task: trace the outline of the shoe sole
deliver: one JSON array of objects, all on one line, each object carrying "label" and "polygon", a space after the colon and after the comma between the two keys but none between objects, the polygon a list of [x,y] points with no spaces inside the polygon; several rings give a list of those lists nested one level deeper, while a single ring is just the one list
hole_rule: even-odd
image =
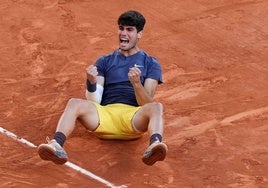
[{"label": "shoe sole", "polygon": [[66,158],[61,158],[57,157],[55,152],[52,148],[48,147],[45,145],[40,145],[38,148],[38,153],[41,158],[41,159],[46,160],[48,160],[54,162],[55,164],[59,164],[61,165],[67,162],[68,159]]},{"label": "shoe sole", "polygon": [[159,161],[163,161],[165,159],[167,150],[166,146],[162,144],[160,144],[158,145],[153,148],[152,147],[151,153],[150,155],[145,157],[145,155],[142,159],[143,162],[148,165],[152,166],[155,162]]}]

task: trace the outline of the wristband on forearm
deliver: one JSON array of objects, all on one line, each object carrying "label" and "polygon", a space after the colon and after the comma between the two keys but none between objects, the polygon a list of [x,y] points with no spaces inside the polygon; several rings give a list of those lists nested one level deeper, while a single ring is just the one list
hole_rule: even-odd
[{"label": "wristband on forearm", "polygon": [[96,85],[98,84],[95,83],[93,84],[92,85],[88,79],[86,81],[86,86],[88,91],[91,92],[95,92],[97,88]]},{"label": "wristband on forearm", "polygon": [[101,102],[104,89],[102,85],[98,84],[96,84],[96,90],[93,92],[88,91],[88,89],[87,89],[85,94],[88,101],[89,100],[96,102],[100,104]]}]

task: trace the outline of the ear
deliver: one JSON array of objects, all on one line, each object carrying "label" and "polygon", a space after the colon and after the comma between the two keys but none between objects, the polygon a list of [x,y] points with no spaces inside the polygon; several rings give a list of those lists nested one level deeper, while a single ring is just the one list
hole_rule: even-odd
[{"label": "ear", "polygon": [[138,35],[139,40],[142,36],[142,31],[141,31],[137,33]]}]

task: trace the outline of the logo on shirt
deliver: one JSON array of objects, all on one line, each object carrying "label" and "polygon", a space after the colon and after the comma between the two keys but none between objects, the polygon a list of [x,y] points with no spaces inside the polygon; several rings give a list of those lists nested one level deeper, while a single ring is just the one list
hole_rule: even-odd
[{"label": "logo on shirt", "polygon": [[134,67],[140,68],[143,67],[142,65],[134,64]]}]

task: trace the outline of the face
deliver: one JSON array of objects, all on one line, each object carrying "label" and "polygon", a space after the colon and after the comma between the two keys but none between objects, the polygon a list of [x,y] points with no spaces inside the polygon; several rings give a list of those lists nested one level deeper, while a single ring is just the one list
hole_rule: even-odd
[{"label": "face", "polygon": [[138,41],[141,37],[141,32],[137,32],[137,31],[136,27],[132,26],[125,26],[119,25],[118,35],[119,37],[119,47],[122,52],[134,53],[135,52],[138,50],[138,46],[137,45]]}]

